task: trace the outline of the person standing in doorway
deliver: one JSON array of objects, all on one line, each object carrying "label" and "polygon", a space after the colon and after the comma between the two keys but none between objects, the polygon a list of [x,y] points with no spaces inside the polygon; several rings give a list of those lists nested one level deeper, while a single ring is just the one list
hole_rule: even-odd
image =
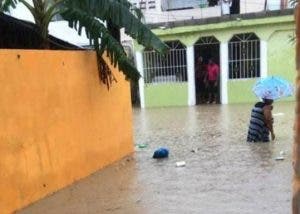
[{"label": "person standing in doorway", "polygon": [[202,56],[198,57],[196,67],[196,87],[197,101],[200,103],[205,103],[206,99],[206,94],[207,96],[206,89],[207,73],[206,64],[205,66]]},{"label": "person standing in doorway", "polygon": [[220,70],[218,65],[212,60],[214,59],[209,59],[209,61],[207,67],[207,73],[208,87],[208,91],[209,95],[208,98],[208,102],[206,103],[217,103],[218,96],[218,83]]}]

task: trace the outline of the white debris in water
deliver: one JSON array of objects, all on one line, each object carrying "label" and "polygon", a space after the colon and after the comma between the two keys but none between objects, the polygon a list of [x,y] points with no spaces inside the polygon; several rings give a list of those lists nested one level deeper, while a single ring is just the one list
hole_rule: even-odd
[{"label": "white debris in water", "polygon": [[276,160],[284,160],[284,157],[283,156],[279,156],[274,159]]},{"label": "white debris in water", "polygon": [[176,162],[176,167],[184,167],[186,165],[185,161],[178,161],[180,162]]},{"label": "white debris in water", "polygon": [[284,113],[274,113],[273,116],[284,116]]},{"label": "white debris in water", "polygon": [[285,151],[280,151],[280,156],[281,156],[285,155]]}]

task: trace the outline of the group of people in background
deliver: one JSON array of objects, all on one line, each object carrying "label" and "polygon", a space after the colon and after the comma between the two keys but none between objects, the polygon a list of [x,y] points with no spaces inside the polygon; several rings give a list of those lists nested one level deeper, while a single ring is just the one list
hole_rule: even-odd
[{"label": "group of people in background", "polygon": [[206,64],[204,60],[201,56],[197,58],[196,67],[196,89],[197,99],[199,103],[218,103],[218,91],[219,77],[220,71],[219,67],[212,58],[209,59],[207,63]]}]

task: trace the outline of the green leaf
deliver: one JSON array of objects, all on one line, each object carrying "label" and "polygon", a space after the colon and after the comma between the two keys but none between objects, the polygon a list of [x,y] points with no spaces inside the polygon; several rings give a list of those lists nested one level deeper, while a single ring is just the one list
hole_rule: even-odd
[{"label": "green leaf", "polygon": [[[98,65],[101,66],[104,61],[101,57],[105,51],[114,66],[118,66],[120,70],[124,73],[127,79],[131,79],[135,81],[141,76],[133,64],[128,58],[120,42],[115,39],[114,38],[104,24],[108,22],[120,29],[124,27],[126,33],[133,37],[139,43],[146,47],[153,48],[162,53],[166,52],[168,48],[151,30],[140,21],[142,17],[142,12],[136,8],[127,0],[33,0],[33,6],[25,0],[0,0],[0,5],[2,10],[15,6],[19,2],[23,3],[33,15],[36,23],[45,42],[47,40],[48,32],[48,26],[53,16],[57,14],[61,14],[69,22],[69,26],[76,29],[80,35],[83,29],[85,29],[86,34],[97,53],[98,59]],[[104,78],[111,78],[109,68],[107,71],[107,66],[104,66],[104,71],[109,75]]]},{"label": "green leaf", "polygon": [[[112,64],[116,67],[118,64],[119,69],[123,72],[127,79],[131,79],[136,82],[139,79],[140,75],[138,71],[132,63],[128,58],[123,48],[119,42],[114,38],[103,24],[92,15],[78,8],[74,9],[68,8],[62,15],[64,19],[68,20],[70,25],[79,29],[85,28],[86,32],[88,32],[88,37],[92,42],[95,48],[98,57],[103,55],[104,51],[106,51],[107,55],[110,59]],[[99,45],[99,38],[101,42]]]},{"label": "green leaf", "polygon": [[133,38],[139,43],[146,47],[152,47],[161,53],[166,53],[168,48],[155,34],[134,15],[132,14],[130,10],[126,4],[127,0],[100,0],[96,1],[86,0],[67,0],[66,3],[68,8],[80,8],[84,11],[88,11],[92,16],[96,17],[105,22],[110,20],[112,23],[120,28],[125,28],[125,32]]},{"label": "green leaf", "polygon": [[0,12],[8,12],[12,6],[12,8],[15,8],[17,3],[18,3],[18,0],[0,0]]}]

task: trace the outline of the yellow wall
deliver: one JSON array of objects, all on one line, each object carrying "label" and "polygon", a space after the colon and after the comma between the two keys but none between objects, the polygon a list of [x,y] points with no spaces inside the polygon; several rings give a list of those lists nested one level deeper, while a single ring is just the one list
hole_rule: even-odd
[{"label": "yellow wall", "polygon": [[77,180],[86,176],[111,163],[133,152],[132,120],[129,85],[120,72],[113,70],[119,83],[114,83],[109,92],[104,85],[99,83],[98,72],[96,66],[96,58],[94,52],[82,51],[0,50],[0,200],[0,213],[5,214],[21,208]]}]

